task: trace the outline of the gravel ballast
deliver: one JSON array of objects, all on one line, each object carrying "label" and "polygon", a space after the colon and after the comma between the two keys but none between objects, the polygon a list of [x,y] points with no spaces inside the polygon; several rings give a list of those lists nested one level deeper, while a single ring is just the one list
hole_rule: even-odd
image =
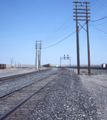
[{"label": "gravel ballast", "polygon": [[88,93],[89,91],[91,95],[94,99],[94,100],[96,103],[97,110],[98,116],[100,119],[101,120],[107,120],[107,75],[105,74],[100,74],[96,75],[90,75],[92,76],[84,75],[80,75],[83,86],[87,89]]},{"label": "gravel ballast", "polygon": [[52,69],[44,71],[41,71],[37,73],[35,71],[35,74],[28,75],[23,77],[12,79],[11,79],[7,81],[1,82],[0,85],[0,96],[1,96],[7,93],[17,89],[31,83],[38,80],[39,79],[43,78],[56,72],[60,70],[61,69],[56,68],[52,68]]},{"label": "gravel ballast", "polygon": [[[23,106],[12,115],[9,119],[14,119],[14,118],[30,120],[101,120],[98,116],[98,114],[96,102],[91,95],[83,85],[81,80],[79,76],[73,71],[68,69],[66,69],[65,73],[58,78],[56,79],[58,80],[54,81],[48,85],[48,88],[44,88],[41,92],[40,95],[41,97],[42,98],[37,101],[35,100],[39,97],[39,93],[36,95],[31,99]],[[44,91],[44,97],[42,94]]]}]

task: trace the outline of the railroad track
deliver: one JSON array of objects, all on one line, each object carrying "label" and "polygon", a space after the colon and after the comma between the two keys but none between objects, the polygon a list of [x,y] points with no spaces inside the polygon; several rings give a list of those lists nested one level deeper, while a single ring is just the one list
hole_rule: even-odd
[{"label": "railroad track", "polygon": [[0,117],[1,115],[0,120],[1,120],[6,118],[17,109],[26,102],[34,95],[44,88],[45,87],[52,81],[54,80],[62,74],[63,74],[64,70],[65,69],[61,69],[61,70],[51,75],[41,79],[37,81],[23,87],[11,92],[0,97]]},{"label": "railroad track", "polygon": [[39,72],[42,72],[50,70],[48,69],[45,70],[37,71],[26,73],[15,75],[4,77],[0,78],[0,82],[3,81],[7,80],[12,79],[23,77],[28,75],[35,74]]}]

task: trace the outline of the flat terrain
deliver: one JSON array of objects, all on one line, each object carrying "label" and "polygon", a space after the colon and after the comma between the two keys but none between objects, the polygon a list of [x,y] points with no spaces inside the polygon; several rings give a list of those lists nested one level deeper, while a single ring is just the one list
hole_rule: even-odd
[{"label": "flat terrain", "polygon": [[[46,86],[46,87],[36,94],[10,116],[6,119],[15,120],[13,119],[22,120],[107,120],[107,71],[101,70],[92,70],[91,72],[91,76],[87,75],[87,70],[83,69],[81,71],[81,75],[77,75],[76,73],[76,69],[74,70],[75,69],[66,68],[64,73],[59,77],[54,80]],[[21,87],[21,82],[22,80],[22,84],[28,83],[36,79],[36,80],[46,75],[48,75],[59,70],[59,68],[52,68],[52,69],[43,73],[38,73],[38,76],[37,74],[32,76],[26,77],[20,79],[18,78],[12,83],[12,79],[9,83],[9,80],[8,83],[4,82],[5,83],[0,84],[1,91],[2,91],[1,95],[16,88]],[[18,81],[20,81],[19,84],[18,86]],[[4,86],[2,85],[6,86],[8,87],[2,87]]]},{"label": "flat terrain", "polygon": [[35,71],[35,68],[15,68],[13,69],[3,69],[5,70],[0,69],[0,78],[3,77],[9,76],[13,75],[26,73]]}]

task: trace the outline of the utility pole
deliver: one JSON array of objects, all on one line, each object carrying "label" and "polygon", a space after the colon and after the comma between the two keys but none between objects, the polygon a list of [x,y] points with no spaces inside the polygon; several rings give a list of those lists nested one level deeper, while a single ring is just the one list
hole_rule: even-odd
[{"label": "utility pole", "polygon": [[70,62],[70,68],[71,66],[71,57],[68,58]]},{"label": "utility pole", "polygon": [[91,71],[90,73],[90,49],[89,38],[89,34],[88,21],[88,12],[87,14],[88,10],[88,4],[87,6],[88,3],[86,1],[86,11],[87,9],[86,13],[87,25],[87,42],[88,54],[88,73],[90,76]]},{"label": "utility pole", "polygon": [[36,42],[36,55],[35,64],[35,68],[37,71],[37,40]]},{"label": "utility pole", "polygon": [[40,66],[40,50],[38,50],[38,69]]},{"label": "utility pole", "polygon": [[11,68],[15,67],[14,66],[13,62],[13,58],[12,56],[11,63]]},{"label": "utility pole", "polygon": [[79,28],[78,23],[77,18],[78,20],[77,13],[77,2],[76,4],[76,33],[77,45],[77,62],[78,74],[80,74],[80,65],[79,52],[79,30],[78,32]]},{"label": "utility pole", "polygon": [[18,69],[19,67],[19,61],[18,63]]},{"label": "utility pole", "polygon": [[40,70],[41,68],[41,40],[40,42]]},{"label": "utility pole", "polygon": [[15,69],[16,67],[16,60],[15,62]]},{"label": "utility pole", "polygon": [[61,66],[61,56],[60,58],[60,68]]},{"label": "utility pole", "polygon": [[[36,41],[36,59],[35,59],[35,68],[37,70],[37,66],[38,66],[38,68],[40,68],[41,69],[41,48],[43,48],[41,47],[42,45],[41,45],[41,41]],[[38,65],[37,65],[38,64]]]},{"label": "utility pole", "polygon": [[[77,46],[77,62],[78,74],[80,74],[80,67],[79,52],[79,32],[81,29],[82,27],[87,33],[87,41],[88,55],[88,73],[90,76],[90,53],[89,38],[88,21],[90,21],[89,17],[91,17],[87,14],[90,14],[88,7],[90,7],[87,5],[91,3],[89,2],[85,1],[87,2],[83,2],[74,1],[73,3],[75,3],[74,7],[75,5],[75,7],[76,8],[72,9],[76,11],[72,13],[77,14],[72,17],[76,17],[76,19],[74,19],[76,22],[76,32]],[[77,21],[86,21],[87,22],[83,25],[82,25]],[[87,24],[87,29],[84,28],[84,25]],[[81,27],[79,31],[79,28],[78,23]],[[86,16],[84,16],[85,13]]]},{"label": "utility pole", "polygon": [[12,58],[11,60],[11,69],[12,67]]}]

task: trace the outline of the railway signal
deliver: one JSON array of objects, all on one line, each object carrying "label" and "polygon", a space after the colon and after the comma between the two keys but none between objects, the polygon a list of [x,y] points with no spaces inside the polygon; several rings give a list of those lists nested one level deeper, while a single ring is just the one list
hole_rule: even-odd
[{"label": "railway signal", "polygon": [[67,55],[67,59],[69,59],[69,55]]},{"label": "railway signal", "polygon": [[[76,31],[77,45],[77,62],[78,74],[80,74],[80,67],[79,52],[79,33],[82,28],[87,32],[87,39],[88,53],[88,73],[90,76],[90,52],[89,37],[89,32],[88,21],[90,21],[89,17],[90,18],[89,14],[91,13],[89,11],[91,10],[87,8],[90,6],[87,4],[90,4],[90,2],[85,1],[87,2],[81,2],[75,1],[72,3],[75,3],[75,8],[73,10],[75,11],[72,13],[76,14],[72,17],[77,17],[73,19],[76,21]],[[83,25],[80,24],[81,23],[77,21],[86,21],[85,24]],[[84,28],[84,25],[86,25],[87,27],[87,29]],[[79,30],[79,24],[80,26],[81,27]]]},{"label": "railway signal", "polygon": [[[67,57],[64,55],[64,57],[60,57],[60,67],[61,67],[61,62],[62,60],[69,60],[70,61],[70,66],[71,66],[71,57],[69,57],[69,55],[67,55]],[[67,59],[66,59],[67,58]]]}]

